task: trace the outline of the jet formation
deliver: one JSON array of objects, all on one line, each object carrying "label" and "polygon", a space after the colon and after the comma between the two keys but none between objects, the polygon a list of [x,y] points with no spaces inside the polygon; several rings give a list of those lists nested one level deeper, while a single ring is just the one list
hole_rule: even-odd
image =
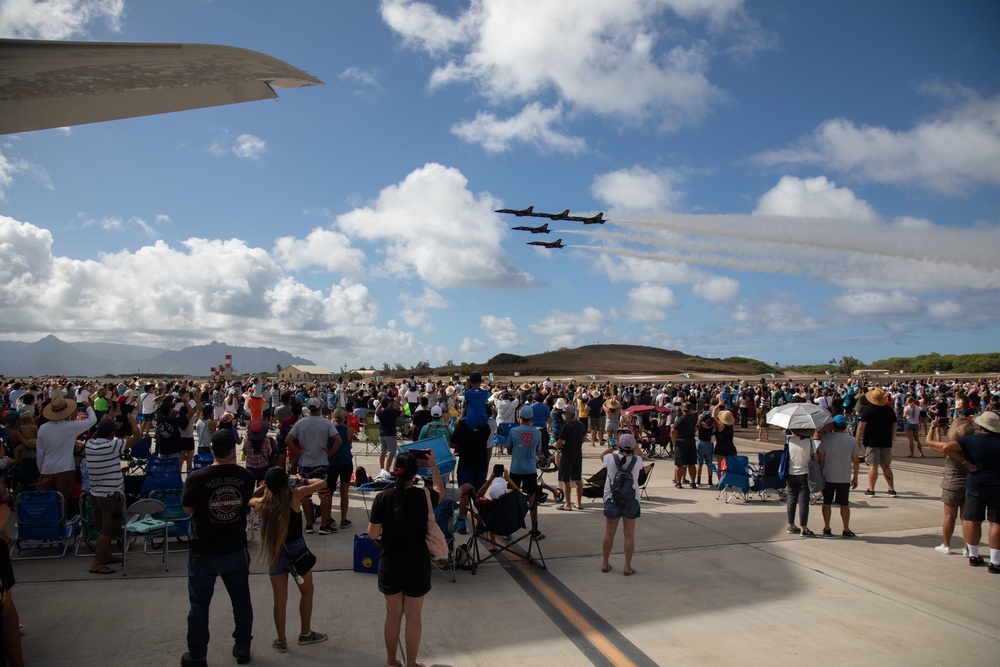
[{"label": "jet formation", "polygon": [[[556,213],[534,212],[533,205],[523,209],[516,209],[504,208],[496,210],[497,213],[512,215],[519,217],[527,217],[546,218],[552,221],[568,221],[581,222],[586,225],[591,224],[604,224],[603,211],[592,216],[578,216],[570,215],[569,209]],[[526,226],[516,226],[511,229],[518,231],[526,231],[532,234],[547,234],[551,232],[547,222],[538,227]],[[528,244],[548,248],[564,248],[560,239],[554,242],[544,242],[538,241],[528,242]]]}]

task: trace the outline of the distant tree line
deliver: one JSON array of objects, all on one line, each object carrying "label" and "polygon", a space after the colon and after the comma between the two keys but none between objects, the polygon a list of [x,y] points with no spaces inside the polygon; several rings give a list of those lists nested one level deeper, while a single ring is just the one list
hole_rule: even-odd
[{"label": "distant tree line", "polygon": [[912,357],[893,357],[872,362],[869,367],[879,369],[883,368],[893,372],[902,371],[909,374],[932,374],[937,371],[948,373],[989,373],[1000,372],[1000,353],[954,354],[942,355],[935,353]]}]

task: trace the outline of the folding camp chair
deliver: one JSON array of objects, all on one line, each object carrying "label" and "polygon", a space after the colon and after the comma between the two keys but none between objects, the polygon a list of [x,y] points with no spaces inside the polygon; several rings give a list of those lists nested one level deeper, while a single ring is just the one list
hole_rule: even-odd
[{"label": "folding camp chair", "polygon": [[640,491],[640,497],[650,498],[647,492],[647,487],[656,462],[649,462],[644,464],[638,478],[638,487]]},{"label": "folding camp chair", "polygon": [[145,474],[147,463],[151,455],[152,437],[144,437],[129,450],[126,455],[128,462],[128,470],[127,474],[134,475],[140,475]]},{"label": "folding camp chair", "polygon": [[123,576],[127,576],[127,567],[129,548],[132,540],[137,536],[147,539],[158,536],[162,537],[162,561],[169,572],[169,566],[167,562],[167,542],[169,538],[168,531],[172,522],[154,518],[153,515],[165,513],[167,508],[161,501],[147,498],[135,502],[126,509],[124,531],[124,543],[126,547],[123,552]]},{"label": "folding camp chair", "polygon": [[723,461],[723,470],[718,483],[719,493],[718,498],[724,498],[726,503],[735,498],[740,498],[748,503],[751,484],[751,476],[752,472],[749,467],[748,456],[727,456]]},{"label": "folding camp chair", "polygon": [[601,468],[593,475],[584,481],[582,495],[592,500],[601,499],[603,498],[604,489],[607,477],[607,468]]},{"label": "folding camp chair", "polygon": [[456,583],[456,565],[454,555],[454,546],[455,540],[453,531],[454,515],[457,505],[453,500],[442,500],[434,509],[435,521],[442,531],[448,544],[449,554],[443,562],[431,557],[431,562],[434,568],[441,572],[452,583]]},{"label": "folding camp chair", "polygon": [[[17,498],[15,505],[15,533],[11,558],[16,559],[49,558],[58,558],[64,556],[72,543],[79,535],[81,521],[79,516],[67,520],[65,500],[60,492],[52,490],[44,491],[23,491]],[[46,555],[21,555],[26,552],[33,553],[43,550],[55,549],[58,553]]]},{"label": "folding camp chair", "polygon": [[198,470],[210,466],[214,462],[214,458],[212,454],[195,454],[192,461],[192,470]]},{"label": "folding camp chair", "polygon": [[366,417],[365,424],[366,441],[365,446],[365,455],[380,454],[381,452],[379,430],[379,425],[374,422],[374,415],[371,414]]},{"label": "folding camp chair", "polygon": [[175,538],[176,542],[183,545],[182,549],[171,549],[168,542],[168,546],[159,545],[156,538],[150,536],[145,539],[144,553],[159,551],[164,547],[168,553],[174,553],[180,551],[187,551],[187,545],[190,535],[190,516],[183,510],[182,499],[183,489],[155,489],[149,493],[149,498],[160,501],[165,507],[164,512],[151,514],[152,518],[168,522],[167,538]]},{"label": "folding camp chair", "polygon": [[172,458],[165,458],[153,457],[148,460],[146,467],[146,476],[139,493],[144,496],[154,490],[171,489],[181,489],[184,485],[181,475],[178,469],[178,459]]},{"label": "folding camp chair", "polygon": [[768,500],[773,494],[784,500],[785,481],[778,474],[783,450],[778,449],[767,452],[758,453],[758,467],[753,473],[751,491],[759,496],[763,502]]},{"label": "folding camp chair", "polygon": [[[510,536],[519,530],[526,528],[525,517],[530,510],[527,496],[517,491],[511,491],[488,503],[483,503],[474,497],[470,506],[474,531],[467,545],[472,561],[472,574],[475,575],[480,564],[503,553],[507,553],[538,566],[543,570],[547,569],[536,536],[537,524],[519,537],[511,541],[497,542],[495,535]],[[523,553],[513,550],[514,546],[525,539],[529,540],[527,552]],[[481,551],[479,542],[485,542],[489,546],[485,556]],[[537,549],[537,561],[532,555],[532,551]]]}]

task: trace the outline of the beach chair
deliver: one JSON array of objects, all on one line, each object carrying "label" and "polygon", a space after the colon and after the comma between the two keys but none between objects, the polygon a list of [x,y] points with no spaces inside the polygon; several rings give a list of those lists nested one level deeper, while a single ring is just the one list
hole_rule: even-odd
[{"label": "beach chair", "polygon": [[[163,512],[152,514],[152,518],[168,522],[167,538],[175,538],[176,543],[181,544],[183,548],[170,549],[169,542],[166,548],[168,554],[187,550],[187,543],[190,537],[190,515],[183,511],[182,498],[183,489],[155,489],[149,493],[149,498],[160,501],[165,507]],[[159,551],[163,548],[154,537],[150,536],[145,541],[144,551],[148,553]]]},{"label": "beach chair", "polygon": [[735,498],[739,498],[748,503],[750,491],[752,471],[749,466],[748,456],[727,456],[723,461],[723,470],[718,484],[719,492],[717,498],[724,498],[726,503]]},{"label": "beach chair", "polygon": [[145,539],[158,536],[162,539],[161,557],[167,571],[169,571],[167,543],[169,538],[168,533],[171,523],[162,519],[153,518],[153,515],[166,513],[166,507],[160,500],[145,498],[131,504],[126,510],[123,541],[126,546],[123,552],[122,572],[123,576],[127,575],[128,556],[130,548],[136,537],[141,537]]},{"label": "beach chair", "polygon": [[[647,487],[655,465],[655,462],[649,462],[644,464],[640,473],[637,481],[640,492],[640,497],[650,498],[647,492]],[[603,484],[602,486],[602,493],[603,491]]]},{"label": "beach chair", "polygon": [[758,453],[758,467],[753,473],[751,491],[759,496],[763,502],[768,500],[772,495],[784,500],[785,481],[779,477],[778,472],[783,451],[779,449],[766,452]]},{"label": "beach chair", "polygon": [[210,466],[214,462],[214,458],[212,454],[195,454],[192,461],[192,470],[198,470]]},{"label": "beach chair", "polygon": [[130,449],[125,456],[128,462],[128,469],[127,474],[132,475],[144,475],[146,470],[147,462],[151,455],[152,437],[144,437]]},{"label": "beach chair", "polygon": [[603,467],[593,475],[584,481],[582,495],[593,500],[603,498],[604,487],[607,477],[607,469]]},{"label": "beach chair", "polygon": [[[66,502],[61,493],[53,490],[44,491],[23,491],[18,495],[15,505],[15,533],[11,555],[12,559],[60,558],[66,554],[70,546],[79,535],[81,521],[79,516],[67,520],[66,513]],[[56,553],[40,553],[52,551]]]},{"label": "beach chair", "polygon": [[371,414],[366,417],[365,424],[366,443],[365,444],[365,455],[380,454],[381,449],[380,444],[379,429],[379,425],[374,422],[374,415]]},{"label": "beach chair", "polygon": [[[539,546],[533,530],[528,530],[515,539],[498,541],[497,536],[513,536],[517,531],[526,528],[525,517],[529,511],[528,497],[518,491],[511,491],[488,503],[483,503],[473,496],[470,506],[473,533],[466,546],[472,559],[471,568],[472,574],[476,575],[479,565],[490,559],[506,553],[537,566],[544,570],[547,569]],[[526,552],[512,550],[516,544],[528,539],[528,547]],[[485,553],[479,546],[484,542],[487,546]],[[537,559],[531,554],[537,550]]]},{"label": "beach chair", "polygon": [[182,478],[178,468],[178,459],[151,457],[148,461],[146,467],[146,476],[140,490],[140,495],[147,496],[151,491],[166,489],[180,489],[184,486]]}]

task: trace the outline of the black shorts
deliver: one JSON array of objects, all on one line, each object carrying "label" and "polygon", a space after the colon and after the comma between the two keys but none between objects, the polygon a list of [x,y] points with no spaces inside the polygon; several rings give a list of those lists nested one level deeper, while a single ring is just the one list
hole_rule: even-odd
[{"label": "black shorts", "polygon": [[695,466],[697,463],[697,450],[695,444],[681,443],[675,445],[674,452],[674,462],[676,466]]},{"label": "black shorts", "polygon": [[564,456],[560,462],[558,470],[558,482],[573,482],[582,480],[582,458],[573,457],[569,458]]},{"label": "black shorts", "polygon": [[385,595],[395,595],[401,593],[408,597],[420,598],[427,594],[431,588],[431,566],[429,558],[425,559],[416,559],[400,564],[387,564],[384,554],[379,562],[378,581],[378,587],[380,592]]},{"label": "black shorts", "polygon": [[339,477],[339,484],[349,484],[353,473],[353,464],[349,462],[341,464],[328,466],[327,481],[333,491],[336,486]]},{"label": "black shorts", "polygon": [[849,498],[850,483],[838,483],[826,482],[823,492],[823,505],[827,505],[836,504],[843,507],[849,505],[848,496]]},{"label": "black shorts", "polygon": [[180,437],[180,451],[185,452],[193,452],[195,449],[195,439],[192,437]]},{"label": "black shorts", "polygon": [[510,477],[519,490],[526,495],[530,496],[536,492],[537,488],[537,477],[535,473],[525,474],[517,474],[511,473]]},{"label": "black shorts", "polygon": [[962,518],[967,521],[971,521],[981,523],[984,519],[992,523],[1000,523],[1000,493],[985,493],[979,494],[967,492],[965,497],[965,501]]}]

